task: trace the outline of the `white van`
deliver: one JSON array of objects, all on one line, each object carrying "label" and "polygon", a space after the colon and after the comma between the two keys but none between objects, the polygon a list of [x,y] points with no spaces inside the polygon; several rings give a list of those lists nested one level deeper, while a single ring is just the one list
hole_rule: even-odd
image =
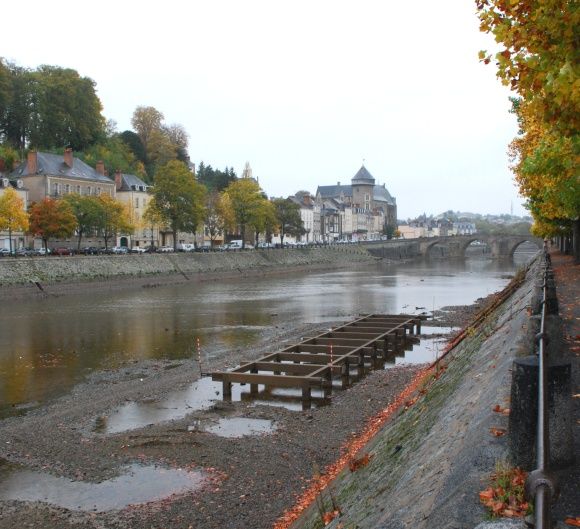
[{"label": "white van", "polygon": [[243,245],[242,246],[243,242],[242,240],[231,240],[226,246],[227,249],[229,250],[233,250],[242,249]]},{"label": "white van", "polygon": [[181,243],[179,246],[179,251],[186,252],[191,252],[195,251],[195,245],[192,243]]}]

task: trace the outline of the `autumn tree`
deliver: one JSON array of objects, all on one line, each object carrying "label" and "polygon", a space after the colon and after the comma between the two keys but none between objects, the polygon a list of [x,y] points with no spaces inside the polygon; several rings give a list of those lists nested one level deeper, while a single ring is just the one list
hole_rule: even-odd
[{"label": "autumn tree", "polygon": [[228,221],[229,203],[225,196],[215,191],[211,191],[206,194],[204,222],[206,231],[210,239],[211,246],[214,247],[214,242],[218,237],[220,235],[224,233]]},{"label": "autumn tree", "polygon": [[[252,178],[242,178],[232,183],[222,192],[226,195],[231,211],[231,215],[236,226],[239,226],[242,242],[242,247],[245,248],[245,239],[247,227],[252,225],[252,221],[256,218],[260,208],[265,200],[261,189],[258,183]],[[234,226],[229,227],[234,228]]]},{"label": "autumn tree", "polygon": [[580,139],[578,133],[580,114],[579,72],[577,30],[580,25],[580,11],[571,0],[522,0],[515,2],[500,0],[476,0],[482,31],[493,34],[501,49],[493,56],[484,51],[480,52],[480,59],[486,63],[495,62],[499,79],[519,95],[514,100],[514,109],[520,125],[520,133],[510,146],[514,172],[520,189],[534,218],[534,233],[543,236],[556,235],[568,226],[572,226],[576,259],[580,262],[580,187],[577,170],[580,153]]},{"label": "autumn tree", "polygon": [[157,215],[160,220],[170,227],[173,237],[174,250],[177,250],[177,235],[179,231],[190,233],[195,233],[199,224],[203,221],[205,206],[205,187],[198,183],[185,164],[177,160],[172,160],[158,170],[155,175],[155,183],[153,187],[152,198],[149,204],[153,215]]},{"label": "autumn tree", "polygon": [[102,212],[101,205],[98,197],[73,193],[64,196],[62,200],[68,204],[75,217],[76,221],[77,250],[80,250],[82,237],[85,235],[94,231],[99,227]]},{"label": "autumn tree", "polygon": [[0,197],[0,231],[7,231],[9,240],[9,250],[12,254],[12,233],[15,231],[27,231],[29,225],[28,216],[24,208],[24,201],[12,187],[7,187]]},{"label": "autumn tree", "polygon": [[255,236],[255,244],[257,248],[260,233],[265,233],[268,242],[271,242],[271,235],[279,229],[279,221],[276,214],[276,209],[274,203],[270,201],[264,195],[264,199],[254,213],[250,222],[254,230]]},{"label": "autumn tree", "polygon": [[45,250],[48,250],[48,241],[54,238],[61,239],[69,237],[74,233],[77,222],[71,207],[68,203],[61,200],[57,200],[47,197],[40,202],[33,204],[29,213],[29,229],[32,234],[42,239]]},{"label": "autumn tree", "polygon": [[279,225],[281,243],[283,244],[285,235],[298,236],[305,233],[303,222],[300,215],[300,206],[290,199],[277,198],[273,200],[274,205]]},{"label": "autumn tree", "polygon": [[163,123],[164,115],[152,106],[138,106],[134,112],[131,123],[140,140],[145,152],[147,174],[151,177],[155,174],[156,169],[176,159],[188,164],[189,158],[187,153],[188,141],[188,136],[183,126],[177,124],[167,125]]},{"label": "autumn tree", "polygon": [[97,219],[96,227],[103,239],[105,244],[105,249],[108,249],[108,241],[113,238],[118,234],[130,234],[135,228],[131,222],[129,212],[126,205],[107,194],[103,194],[98,196],[95,203],[98,209],[96,213]]}]

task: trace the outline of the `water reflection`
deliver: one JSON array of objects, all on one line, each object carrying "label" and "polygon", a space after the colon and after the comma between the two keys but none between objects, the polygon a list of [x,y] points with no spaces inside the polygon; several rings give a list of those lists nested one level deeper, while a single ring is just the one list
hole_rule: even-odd
[{"label": "water reflection", "polygon": [[134,504],[140,504],[158,500],[175,494],[179,494],[198,489],[203,483],[203,473],[176,469],[168,469],[156,466],[129,465],[119,477],[97,483],[74,481],[44,472],[39,472],[12,465],[5,464],[0,469],[0,500],[41,501],[71,510],[98,511],[118,510]]},{"label": "water reflection", "polygon": [[230,438],[237,438],[254,435],[270,433],[276,430],[271,420],[240,417],[225,417],[215,421],[199,420],[187,428],[189,432],[207,432],[221,437]]},{"label": "water reflection", "polygon": [[321,322],[348,318],[354,314],[376,312],[385,313],[416,312],[415,307],[438,308],[447,305],[465,304],[502,288],[507,282],[506,274],[513,274],[515,264],[488,260],[467,260],[460,262],[439,262],[390,265],[380,264],[355,271],[339,271],[328,273],[297,273],[278,276],[246,278],[236,281],[193,283],[144,289],[71,296],[5,304],[0,309],[0,416],[18,413],[22,403],[41,402],[66,392],[92,370],[115,367],[129,360],[158,358],[171,359],[193,356],[198,337],[205,358],[225,353],[235,347],[249,347],[263,337],[266,329],[274,325],[282,327],[289,323]]}]

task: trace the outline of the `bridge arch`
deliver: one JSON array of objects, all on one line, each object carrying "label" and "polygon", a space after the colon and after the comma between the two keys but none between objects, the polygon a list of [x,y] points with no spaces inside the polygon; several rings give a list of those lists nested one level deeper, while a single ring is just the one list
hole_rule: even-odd
[{"label": "bridge arch", "polygon": [[514,254],[518,247],[527,242],[534,244],[538,250],[541,250],[543,246],[543,241],[536,237],[522,237],[515,240],[509,240],[509,245],[507,249],[508,256],[513,259]]}]

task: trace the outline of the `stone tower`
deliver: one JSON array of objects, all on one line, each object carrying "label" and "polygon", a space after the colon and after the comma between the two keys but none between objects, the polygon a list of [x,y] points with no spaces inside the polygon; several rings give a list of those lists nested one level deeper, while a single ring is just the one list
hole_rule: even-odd
[{"label": "stone tower", "polygon": [[371,210],[373,206],[373,198],[375,182],[374,178],[363,165],[351,180],[352,188],[352,203],[353,207],[362,208],[367,210]]}]

